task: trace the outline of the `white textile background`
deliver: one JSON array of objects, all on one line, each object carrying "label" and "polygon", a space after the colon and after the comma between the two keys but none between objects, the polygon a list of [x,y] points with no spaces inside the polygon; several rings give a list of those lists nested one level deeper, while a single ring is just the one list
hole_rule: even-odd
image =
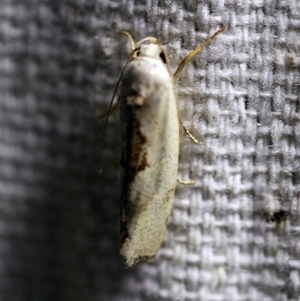
[{"label": "white textile background", "polygon": [[[0,1],[0,67],[0,121],[0,219],[0,254],[2,261],[0,268],[0,300],[105,300],[265,301],[300,301],[300,93],[300,2],[296,0],[285,1],[259,0],[221,1],[99,0],[53,1],[49,2],[17,0],[13,2]],[[221,26],[227,29],[184,69],[177,86],[182,117],[186,125],[200,142],[197,146],[182,134],[179,178],[197,182],[192,186],[178,186],[164,243],[153,263],[141,263],[126,271],[118,254],[119,142],[118,116],[113,115],[108,124],[102,170],[99,175],[101,139],[104,123],[95,120],[94,115],[107,109],[112,93],[130,49],[127,40],[117,34],[118,30],[128,30],[136,40],[150,35],[159,38],[167,50],[174,71],[181,59]]]}]

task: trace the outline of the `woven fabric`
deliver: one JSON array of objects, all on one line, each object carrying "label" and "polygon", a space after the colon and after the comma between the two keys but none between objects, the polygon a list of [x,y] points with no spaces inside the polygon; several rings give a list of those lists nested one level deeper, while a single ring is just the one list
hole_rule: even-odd
[{"label": "woven fabric", "polygon": [[[300,1],[245,0],[235,1],[179,1],[132,0],[126,1],[42,1],[0,1],[0,67],[0,126],[0,210],[1,222],[0,253],[2,259],[0,267],[0,300],[75,300],[123,301],[128,300],[248,301],[299,300],[300,290],[300,122],[299,77],[300,57]],[[103,121],[97,121],[93,116],[106,110],[130,48],[126,39],[117,35],[118,29],[128,30],[136,40],[150,35],[159,38],[167,50],[174,71],[181,59],[221,26],[227,27],[204,51],[185,67],[177,86],[182,120],[200,142],[196,145],[182,134],[179,179],[195,180],[195,186],[178,186],[164,243],[153,263],[141,263],[126,271],[118,253],[119,213],[119,130],[117,113],[109,119],[101,164],[101,139],[104,128]]]}]

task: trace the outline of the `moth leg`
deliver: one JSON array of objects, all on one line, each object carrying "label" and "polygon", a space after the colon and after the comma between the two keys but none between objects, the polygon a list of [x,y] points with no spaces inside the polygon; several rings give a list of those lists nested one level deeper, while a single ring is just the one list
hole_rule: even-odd
[{"label": "moth leg", "polygon": [[184,185],[194,185],[195,183],[196,182],[192,180],[190,181],[185,181],[178,179],[177,178],[177,182]]},{"label": "moth leg", "polygon": [[178,115],[179,120],[182,127],[188,137],[196,144],[198,143],[198,141],[190,132],[183,123],[183,122],[180,116]]},{"label": "moth leg", "polygon": [[104,118],[115,112],[116,112],[120,105],[119,99],[118,102],[114,105],[113,106],[111,109],[103,113],[96,114],[95,117],[95,118],[99,120],[100,119]]}]

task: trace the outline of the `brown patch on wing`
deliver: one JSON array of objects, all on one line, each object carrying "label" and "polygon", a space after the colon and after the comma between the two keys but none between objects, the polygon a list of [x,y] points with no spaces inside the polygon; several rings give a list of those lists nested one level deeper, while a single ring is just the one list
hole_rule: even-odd
[{"label": "brown patch on wing", "polygon": [[142,106],[144,104],[145,98],[143,96],[139,95],[131,95],[126,97],[127,104],[132,105]]},{"label": "brown patch on wing", "polygon": [[122,247],[123,245],[126,241],[129,236],[128,228],[127,223],[127,222],[126,218],[122,218],[121,223],[121,228],[120,243]]},{"label": "brown patch on wing", "polygon": [[147,142],[147,138],[142,132],[140,129],[140,124],[138,120],[134,119],[133,118],[131,125],[131,133],[134,133],[132,138],[131,145],[131,151],[129,157],[129,161],[127,171],[127,176],[129,181],[132,181],[136,176],[139,172],[145,170],[149,165],[147,159],[147,153],[143,146]]}]

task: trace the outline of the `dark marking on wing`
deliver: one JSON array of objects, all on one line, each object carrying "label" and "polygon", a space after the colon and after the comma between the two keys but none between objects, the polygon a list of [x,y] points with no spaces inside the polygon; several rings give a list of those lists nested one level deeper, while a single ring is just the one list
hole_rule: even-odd
[{"label": "dark marking on wing", "polygon": [[128,160],[125,172],[126,177],[129,182],[133,181],[137,174],[142,171],[146,169],[147,166],[149,166],[147,159],[147,152],[144,147],[144,145],[147,141],[147,137],[143,134],[140,128],[140,124],[137,119],[133,119],[131,123],[131,128],[130,130],[131,134],[130,149],[127,160]]},{"label": "dark marking on wing", "polygon": [[127,221],[126,217],[124,218],[122,217],[120,228],[121,228],[120,242],[121,246],[124,244],[129,237],[128,227],[127,225]]},{"label": "dark marking on wing", "polygon": [[145,100],[145,98],[143,96],[139,95],[130,95],[126,97],[126,100],[129,105],[133,105],[142,106],[144,104]]},{"label": "dark marking on wing", "polygon": [[[130,192],[130,183],[134,180],[138,173],[146,169],[149,165],[147,158],[147,148],[144,146],[147,142],[147,138],[145,134],[141,131],[140,123],[136,117],[135,110],[141,107],[135,106],[127,106],[127,115],[128,121],[126,131],[126,144],[122,154],[121,165],[123,169],[123,178],[121,200],[121,221],[120,225],[121,229],[120,244],[123,245],[129,237],[129,233],[128,226],[131,221],[132,217],[137,214],[135,204],[137,200],[131,201],[129,200]],[[141,196],[137,196],[138,199]]]}]

